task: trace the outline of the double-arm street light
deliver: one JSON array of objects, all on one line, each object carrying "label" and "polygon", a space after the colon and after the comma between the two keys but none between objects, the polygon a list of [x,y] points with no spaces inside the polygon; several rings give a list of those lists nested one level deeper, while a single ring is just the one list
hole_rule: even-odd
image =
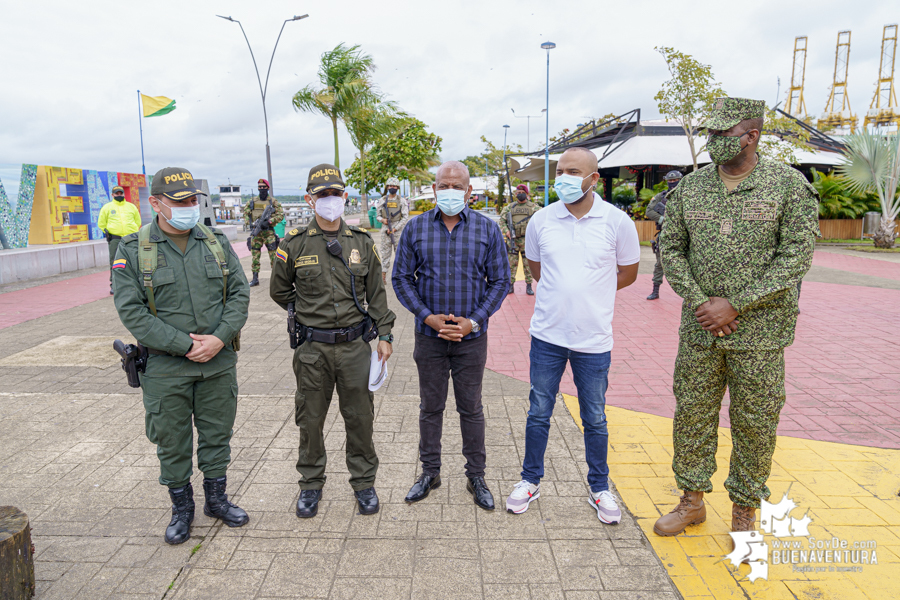
[{"label": "double-arm street light", "polygon": [[250,51],[257,77],[261,94],[263,107],[266,139],[266,150],[267,170],[269,186],[274,194],[274,188],[271,164],[266,107],[266,98],[267,86],[272,64],[277,46],[284,28],[287,22],[296,21],[309,17],[308,13],[285,20],[280,31],[271,56],[264,85],[261,79],[254,55],[248,39],[240,21],[236,20],[229,16],[215,15],[218,17],[236,23],[240,26],[243,35]]},{"label": "double-arm street light", "polygon": [[526,151],[530,151],[530,118],[537,118],[541,117],[546,113],[546,109],[541,109],[541,114],[537,115],[519,115],[515,114],[515,110],[511,108],[512,112],[516,118],[527,118],[527,140]]},{"label": "double-arm street light", "polygon": [[545,126],[545,170],[544,187],[544,206],[548,206],[549,202],[549,51],[555,48],[557,44],[550,42],[545,42],[541,44],[541,48],[547,50],[547,80],[546,91]]},{"label": "double-arm street light", "polygon": [[[510,126],[507,124],[503,125],[504,131],[503,157],[501,166],[503,173],[497,175],[503,177],[508,174],[508,170],[506,164],[507,135]],[[508,176],[506,178],[506,183],[507,193],[511,195],[508,188],[510,184]],[[502,201],[502,198],[498,198],[498,202]]]}]

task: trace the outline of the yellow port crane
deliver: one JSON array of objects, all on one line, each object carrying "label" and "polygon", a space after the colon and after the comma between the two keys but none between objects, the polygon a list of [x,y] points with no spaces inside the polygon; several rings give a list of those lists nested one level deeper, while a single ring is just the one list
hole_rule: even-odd
[{"label": "yellow port crane", "polygon": [[818,121],[817,128],[830,127],[841,129],[848,129],[853,133],[858,122],[857,116],[852,113],[847,88],[851,34],[850,30],[838,32],[835,60],[835,65],[833,81],[828,100],[823,114]]},{"label": "yellow port crane", "polygon": [[897,105],[897,100],[894,87],[894,71],[898,32],[898,24],[884,25],[878,80],[874,96],[869,109],[864,119],[864,126],[881,126],[900,125],[900,112]]},{"label": "yellow port crane", "polygon": [[793,62],[790,86],[788,90],[786,109],[787,113],[795,117],[802,119],[806,116],[806,108],[803,94],[805,78],[805,67],[807,52],[807,36],[797,36],[795,40],[793,56]]}]

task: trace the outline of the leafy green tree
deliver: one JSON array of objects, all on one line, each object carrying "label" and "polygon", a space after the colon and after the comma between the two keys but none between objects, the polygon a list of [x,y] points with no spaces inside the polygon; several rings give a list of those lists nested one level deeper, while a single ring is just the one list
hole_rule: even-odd
[{"label": "leafy green tree", "polygon": [[441,150],[442,137],[427,131],[425,123],[412,117],[395,119],[391,134],[376,138],[368,152],[365,163],[358,157],[344,173],[348,183],[364,192],[375,188],[375,184],[382,185],[392,176],[408,180],[414,184],[429,183],[433,180],[433,176],[427,169],[441,164],[438,155]]},{"label": "leafy green tree", "polygon": [[896,239],[895,222],[900,211],[900,198],[897,194],[900,183],[900,133],[885,135],[875,135],[864,129],[859,133],[854,133],[844,138],[845,146],[844,161],[837,169],[847,182],[847,189],[852,193],[863,193],[874,190],[877,194],[882,216],[880,224],[874,236],[874,245],[879,248],[893,248]]},{"label": "leafy green tree", "polygon": [[333,49],[322,53],[318,76],[321,88],[311,84],[298,91],[293,97],[292,103],[296,111],[318,113],[330,119],[333,125],[334,139],[334,163],[339,169],[338,122],[353,113],[361,99],[366,98],[366,91],[371,89],[370,76],[375,67],[372,57],[362,53],[359,45],[348,47],[341,43]]},{"label": "leafy green tree", "polygon": [[[468,167],[471,176],[483,176],[487,167],[487,173],[491,176],[499,174],[497,207],[502,206],[506,193],[506,172],[503,162],[504,150],[502,146],[496,146],[483,135],[479,138],[485,145],[485,149],[481,154],[468,156],[460,161]],[[512,154],[518,154],[524,152],[520,144],[506,145],[506,156],[508,157]],[[515,186],[522,182],[513,177],[510,172],[510,185]]]},{"label": "leafy green tree", "polygon": [[[809,152],[815,151],[808,143],[810,136],[809,132],[800,126],[796,120],[784,116],[773,109],[767,108],[764,120],[764,130],[758,148],[759,154],[789,164],[797,164],[798,160],[795,152],[800,149]],[[812,119],[808,117],[804,120],[810,125]]]},{"label": "leafy green tree", "polygon": [[691,56],[669,47],[654,47],[665,59],[671,78],[664,83],[658,93],[654,96],[660,112],[667,121],[671,119],[677,122],[685,132],[692,156],[694,170],[698,169],[697,158],[706,146],[695,147],[695,136],[697,132],[697,126],[711,110],[716,98],[726,96],[725,92],[716,81],[710,66],[700,63]]},{"label": "leafy green tree", "polygon": [[878,210],[878,199],[871,192],[863,195],[851,194],[847,188],[847,181],[838,175],[821,173],[813,169],[813,184],[819,195],[819,216],[824,219],[857,219],[862,217],[866,212]]},{"label": "leafy green tree", "polygon": [[354,144],[359,151],[359,160],[360,177],[362,184],[360,188],[364,205],[368,209],[368,188],[366,174],[366,159],[368,150],[378,140],[391,135],[400,126],[401,118],[407,116],[392,102],[383,100],[380,94],[370,88],[359,94],[351,109],[343,118],[344,123]]}]

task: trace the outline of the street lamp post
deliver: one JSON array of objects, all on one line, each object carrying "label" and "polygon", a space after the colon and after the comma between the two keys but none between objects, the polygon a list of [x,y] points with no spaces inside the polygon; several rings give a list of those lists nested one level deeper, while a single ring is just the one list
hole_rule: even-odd
[{"label": "street lamp post", "polygon": [[550,42],[545,42],[541,44],[541,48],[547,50],[547,76],[546,93],[545,124],[545,165],[544,170],[545,174],[544,185],[544,206],[548,206],[549,202],[549,51],[555,48],[557,44]]},{"label": "street lamp post", "polygon": [[274,47],[268,68],[265,85],[263,85],[251,46],[240,21],[236,20],[229,16],[215,15],[219,17],[231,22],[237,23],[240,27],[251,54],[259,85],[263,106],[266,141],[266,149],[267,171],[270,190],[274,193],[274,188],[271,165],[269,141],[266,106],[266,95],[269,76],[276,49],[285,25],[288,22],[301,20],[308,17],[308,13],[285,20],[280,31]]},{"label": "street lamp post", "polygon": [[546,109],[541,109],[541,114],[537,115],[516,115],[514,109],[510,108],[512,112],[516,118],[527,118],[527,138],[526,151],[530,151],[530,118],[538,118],[542,116],[546,113]]},{"label": "street lamp post", "polygon": [[[508,130],[510,126],[507,124],[503,125],[504,131],[503,156],[502,164],[501,168],[503,169],[504,173],[497,176],[503,176],[504,174],[508,174],[508,170],[506,167],[506,158],[507,140],[507,136]],[[506,177],[506,182],[507,194],[509,194],[509,187],[510,183],[508,177]],[[499,191],[499,184],[498,189]]]}]

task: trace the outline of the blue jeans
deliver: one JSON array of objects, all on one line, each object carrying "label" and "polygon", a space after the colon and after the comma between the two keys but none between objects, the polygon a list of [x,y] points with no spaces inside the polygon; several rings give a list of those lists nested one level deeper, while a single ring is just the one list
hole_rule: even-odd
[{"label": "blue jeans", "polygon": [[575,384],[577,388],[581,419],[583,424],[586,460],[588,467],[588,481],[591,491],[595,493],[609,489],[607,456],[608,450],[608,436],[605,412],[605,393],[608,386],[608,373],[611,359],[610,352],[595,354],[573,351],[541,340],[532,336],[530,352],[530,407],[527,418],[522,479],[536,485],[544,475],[544,457],[549,435],[550,421],[560,384],[567,362],[571,364]]}]

